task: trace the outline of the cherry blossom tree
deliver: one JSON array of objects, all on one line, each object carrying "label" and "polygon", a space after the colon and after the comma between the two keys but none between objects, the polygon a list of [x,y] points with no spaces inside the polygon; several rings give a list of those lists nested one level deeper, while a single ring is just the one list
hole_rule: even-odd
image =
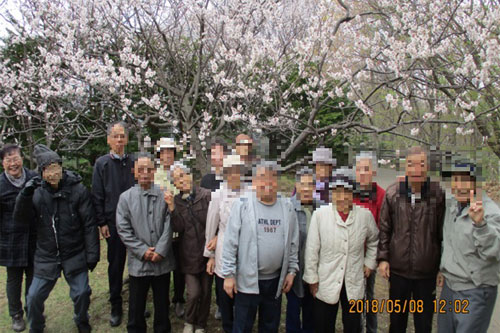
[{"label": "cherry blossom tree", "polygon": [[[389,133],[419,141],[419,133],[430,126],[449,126],[465,136],[477,128],[495,152],[500,156],[498,106],[498,24],[500,17],[496,1],[452,0],[442,4],[431,0],[383,0],[353,1],[307,0],[301,1],[227,0],[21,0],[19,19],[3,15],[11,25],[10,43],[22,45],[33,42],[35,52],[17,63],[6,60],[0,65],[0,117],[6,125],[14,119],[28,125],[9,131],[5,125],[3,135],[14,135],[23,131],[43,130],[47,141],[55,140],[66,149],[80,148],[91,138],[104,135],[105,123],[118,117],[133,124],[139,140],[151,129],[169,128],[186,144],[190,144],[198,169],[205,170],[207,165],[204,152],[208,139],[228,131],[243,128],[250,132],[275,133],[285,140],[281,157],[286,160],[301,144],[345,132],[368,134]],[[317,121],[318,113],[333,110],[343,115],[338,122],[325,125]]]}]

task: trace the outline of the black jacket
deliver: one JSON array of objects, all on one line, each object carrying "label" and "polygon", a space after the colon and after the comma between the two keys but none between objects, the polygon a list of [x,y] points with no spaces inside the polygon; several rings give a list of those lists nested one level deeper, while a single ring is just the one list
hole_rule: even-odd
[{"label": "black jacket", "polygon": [[[33,259],[35,248],[36,238],[33,220],[25,221],[27,223],[19,223],[13,219],[13,215],[16,199],[21,189],[14,186],[7,178],[4,171],[0,176],[0,265],[10,267],[26,267],[33,264]],[[24,168],[26,178],[26,182],[38,174],[36,172]]]},{"label": "black jacket", "polygon": [[120,160],[111,156],[111,154],[106,154],[97,159],[94,166],[92,184],[92,200],[96,214],[97,223],[99,226],[108,225],[116,228],[116,209],[120,195],[134,185],[133,166],[133,162],[131,158],[127,156]]},{"label": "black jacket", "polygon": [[40,187],[35,190],[33,196],[26,196],[20,193],[17,198],[13,217],[18,221],[28,221],[34,216],[37,229],[37,241],[34,262],[34,274],[39,277],[52,280],[60,276],[61,267],[65,275],[77,274],[88,269],[87,263],[95,263],[99,261],[100,251],[100,244],[97,226],[89,192],[81,182],[80,176],[70,171],[63,171],[63,176],[56,191],[49,184],[43,181]]}]

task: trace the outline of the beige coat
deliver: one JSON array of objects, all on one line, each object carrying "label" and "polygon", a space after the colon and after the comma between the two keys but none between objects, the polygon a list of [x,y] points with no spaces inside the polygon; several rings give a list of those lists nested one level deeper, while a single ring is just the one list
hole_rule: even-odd
[{"label": "beige coat", "polygon": [[319,288],[316,297],[322,301],[332,305],[338,303],[343,282],[345,281],[347,296],[349,300],[363,299],[365,291],[364,272],[364,265],[372,269],[376,269],[376,256],[378,240],[378,230],[374,218],[370,211],[355,204],[344,223],[334,206],[330,204],[319,207],[312,215],[306,243],[304,281],[310,284],[319,283]]}]

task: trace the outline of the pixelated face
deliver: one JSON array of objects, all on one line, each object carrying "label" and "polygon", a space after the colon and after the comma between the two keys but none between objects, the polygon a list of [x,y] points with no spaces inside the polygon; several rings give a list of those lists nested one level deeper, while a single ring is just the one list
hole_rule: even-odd
[{"label": "pixelated face", "polygon": [[236,153],[241,156],[244,157],[249,156],[252,148],[252,145],[248,143],[237,143],[236,146]]},{"label": "pixelated face", "polygon": [[329,164],[322,163],[318,163],[315,165],[315,169],[316,177],[320,180],[325,180],[331,177],[333,166]]},{"label": "pixelated face", "polygon": [[161,149],[160,154],[159,152],[160,158],[160,164],[166,168],[170,168],[170,166],[174,164],[175,158],[175,150],[170,148],[165,148],[167,149]]},{"label": "pixelated face", "polygon": [[296,185],[297,193],[298,197],[302,204],[311,204],[313,200],[313,193],[315,185],[314,182],[313,176],[311,175],[306,174],[301,176],[299,182],[298,181]]},{"label": "pixelated face", "polygon": [[219,145],[214,145],[216,146],[212,146],[211,151],[211,165],[214,167],[222,167],[223,164],[224,154],[223,146]]},{"label": "pixelated face", "polygon": [[406,175],[411,183],[421,183],[426,181],[428,168],[427,158],[426,154],[422,152],[417,154],[411,154],[407,157],[406,164]]},{"label": "pixelated face", "polygon": [[107,142],[113,152],[120,155],[124,153],[125,146],[127,145],[128,141],[128,136],[125,129],[122,125],[118,124],[115,124],[112,128],[110,133],[107,137]]},{"label": "pixelated face", "polygon": [[276,198],[278,189],[278,181],[277,172],[267,169],[263,167],[259,167],[253,180],[253,184],[255,188],[257,195],[262,198],[269,200]]},{"label": "pixelated face", "polygon": [[342,186],[338,186],[333,188],[332,193],[332,202],[336,205],[339,210],[343,209],[343,208],[352,206],[353,200],[353,191]]},{"label": "pixelated face", "polygon": [[11,176],[15,178],[19,178],[22,174],[23,160],[21,156],[20,151],[16,149],[9,152],[9,153],[5,154],[3,161],[2,159],[2,164],[5,171]]},{"label": "pixelated face", "polygon": [[186,172],[180,168],[178,167],[174,169],[172,174],[174,186],[180,191],[186,193],[187,193],[191,192],[192,186],[192,175]]},{"label": "pixelated face", "polygon": [[369,158],[365,158],[358,160],[356,163],[356,170],[355,168],[356,176],[356,181],[362,186],[367,186],[371,185],[373,180],[374,172],[372,164],[372,160]]},{"label": "pixelated face", "polygon": [[53,187],[57,187],[59,183],[62,178],[62,166],[58,163],[52,163],[44,168],[42,172],[42,178]]},{"label": "pixelated face", "polygon": [[474,179],[469,175],[464,174],[460,174],[454,173],[451,178],[451,187],[452,193],[458,202],[463,203],[467,203],[470,199],[470,192],[475,190],[476,185]]},{"label": "pixelated face", "polygon": [[153,162],[150,158],[146,157],[141,157],[135,162],[134,167],[134,175],[139,185],[143,186],[148,187],[153,183],[154,179],[155,168]]},{"label": "pixelated face", "polygon": [[224,176],[229,188],[234,189],[239,189],[241,185],[241,176],[242,178],[241,171],[241,167],[239,166],[232,166],[232,167],[224,169]]}]

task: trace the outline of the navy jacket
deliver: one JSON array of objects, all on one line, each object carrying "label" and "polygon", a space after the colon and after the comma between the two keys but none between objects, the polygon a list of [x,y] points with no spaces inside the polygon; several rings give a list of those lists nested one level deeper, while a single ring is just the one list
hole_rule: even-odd
[{"label": "navy jacket", "polygon": [[97,158],[94,166],[92,184],[92,200],[96,214],[97,224],[100,226],[107,225],[116,228],[116,209],[120,195],[134,185],[133,166],[133,161],[127,154],[122,160],[112,157],[110,153]]},{"label": "navy jacket", "polygon": [[[13,215],[16,198],[22,188],[18,188],[11,184],[4,172],[0,176],[0,265],[10,267],[25,267],[32,265],[35,248],[35,242],[36,238],[34,224],[32,220],[20,223],[14,220]],[[38,174],[36,172],[23,168],[26,175],[26,182]]]}]

